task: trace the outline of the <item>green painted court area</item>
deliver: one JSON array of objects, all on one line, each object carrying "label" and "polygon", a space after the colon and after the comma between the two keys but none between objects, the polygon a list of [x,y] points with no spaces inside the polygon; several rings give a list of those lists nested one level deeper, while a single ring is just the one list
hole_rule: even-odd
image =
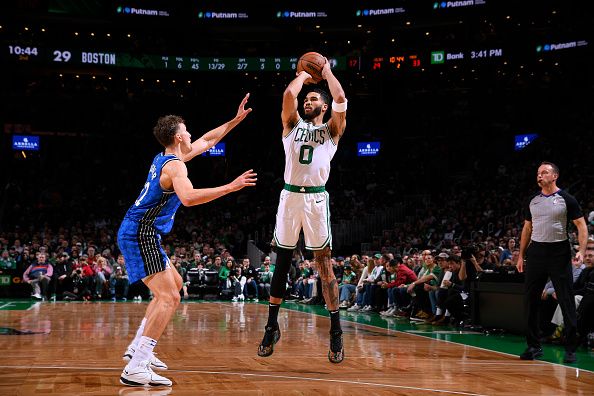
[{"label": "green painted court area", "polygon": [[26,300],[0,300],[0,311],[17,310],[26,310],[28,309],[37,303],[39,303],[38,301]]},{"label": "green painted court area", "polygon": [[[411,322],[406,318],[385,318],[375,313],[348,312],[341,310],[341,320],[350,322],[368,325],[380,328],[427,337],[438,340],[455,343],[518,356],[523,352],[526,346],[524,337],[518,335],[506,334],[488,335],[482,332],[459,330],[453,327],[436,327],[420,322]],[[573,367],[594,372],[594,351],[580,347],[576,354],[578,362],[574,364],[563,364],[564,350],[562,346],[543,344],[544,356],[540,360],[562,365],[569,367]],[[295,302],[284,302],[282,308],[309,313],[321,316],[328,316],[327,310],[322,306],[300,304]],[[348,329],[347,325],[343,323],[343,329]]]}]

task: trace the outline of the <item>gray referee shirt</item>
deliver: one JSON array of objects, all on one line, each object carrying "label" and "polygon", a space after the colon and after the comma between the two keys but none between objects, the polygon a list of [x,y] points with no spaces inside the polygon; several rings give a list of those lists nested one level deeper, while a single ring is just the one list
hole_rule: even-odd
[{"label": "gray referee shirt", "polygon": [[576,220],[583,216],[582,210],[578,202],[573,196],[562,190],[560,190],[550,195],[545,195],[539,192],[531,197],[525,211],[525,219],[532,222],[532,229],[531,240],[538,242],[545,242],[547,243],[564,241],[568,239],[567,228],[570,220]]}]

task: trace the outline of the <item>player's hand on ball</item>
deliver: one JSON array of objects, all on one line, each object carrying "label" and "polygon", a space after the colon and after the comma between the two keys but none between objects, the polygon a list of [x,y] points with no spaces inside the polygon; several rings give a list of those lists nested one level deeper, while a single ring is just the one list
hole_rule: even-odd
[{"label": "player's hand on ball", "polygon": [[310,74],[303,70],[296,73],[296,74],[298,77],[302,75],[306,76],[307,77],[304,81],[304,84],[315,84],[315,82]]},{"label": "player's hand on ball", "polygon": [[250,186],[255,186],[257,179],[257,173],[254,172],[252,168],[238,177],[232,182],[230,184],[232,191],[237,191],[245,187]]},{"label": "player's hand on ball", "polygon": [[252,108],[245,109],[245,106],[249,98],[250,94],[248,93],[247,93],[241,102],[238,108],[237,115],[236,114],[235,119],[239,122],[243,120],[252,110]]},{"label": "player's hand on ball", "polygon": [[322,69],[321,74],[323,79],[327,81],[327,77],[332,74],[330,63],[326,57],[324,57],[325,61],[326,61]]}]

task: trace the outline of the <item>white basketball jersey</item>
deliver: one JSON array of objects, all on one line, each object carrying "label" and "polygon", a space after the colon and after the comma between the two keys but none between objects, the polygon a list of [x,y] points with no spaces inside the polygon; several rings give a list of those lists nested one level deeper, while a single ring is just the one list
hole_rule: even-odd
[{"label": "white basketball jersey", "polygon": [[289,134],[283,138],[283,142],[285,154],[285,166],[284,181],[289,184],[299,186],[324,186],[329,178],[330,170],[330,163],[337,149],[337,146],[332,139],[327,123],[317,126],[300,118],[298,122]]}]

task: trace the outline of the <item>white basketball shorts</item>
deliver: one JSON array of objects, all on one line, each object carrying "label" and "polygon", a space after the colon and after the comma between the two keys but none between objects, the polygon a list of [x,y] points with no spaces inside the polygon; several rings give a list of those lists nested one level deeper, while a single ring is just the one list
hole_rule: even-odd
[{"label": "white basketball shorts", "polygon": [[326,191],[317,193],[298,193],[285,190],[281,190],[276,220],[276,225],[274,233],[274,240],[277,246],[282,248],[291,249],[295,248],[299,239],[300,231],[303,229],[305,240],[305,247],[309,250],[321,250],[327,247],[332,247],[332,241],[329,204],[329,195]]}]

